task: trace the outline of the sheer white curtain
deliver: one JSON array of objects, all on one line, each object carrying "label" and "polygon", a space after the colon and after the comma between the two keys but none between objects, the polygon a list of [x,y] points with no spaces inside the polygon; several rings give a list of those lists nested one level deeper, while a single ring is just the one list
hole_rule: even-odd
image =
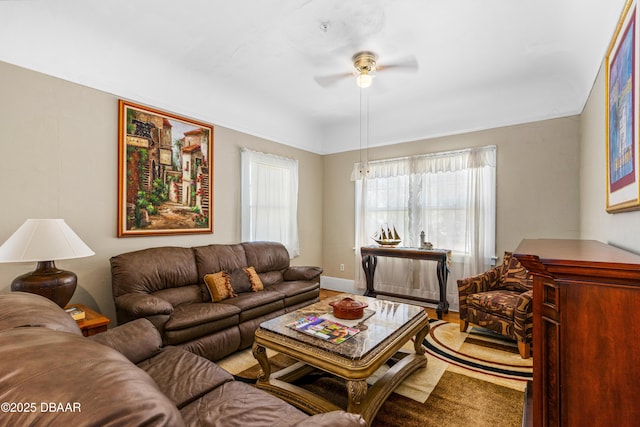
[{"label": "sheer white curtain", "polygon": [[[451,265],[447,288],[447,299],[454,310],[458,308],[457,279],[485,271],[493,265],[495,253],[496,153],[495,146],[484,147],[433,154],[369,162],[368,168],[361,168],[359,164],[354,165],[352,177],[356,186],[356,261],[358,266],[361,260],[359,248],[374,243],[371,236],[382,227],[396,228],[402,239],[401,246],[419,247],[421,230],[425,232],[426,239],[437,248],[452,250]],[[378,258],[375,280],[376,289],[437,300],[439,296],[434,262],[417,261],[389,258]],[[357,268],[356,287],[364,288],[364,275],[362,269]]]},{"label": "sheer white curtain", "polygon": [[254,151],[244,148],[241,152],[241,224],[242,229],[241,236],[243,241],[275,241],[283,243],[289,252],[291,258],[300,255],[297,215],[298,195],[298,164],[297,160]]}]

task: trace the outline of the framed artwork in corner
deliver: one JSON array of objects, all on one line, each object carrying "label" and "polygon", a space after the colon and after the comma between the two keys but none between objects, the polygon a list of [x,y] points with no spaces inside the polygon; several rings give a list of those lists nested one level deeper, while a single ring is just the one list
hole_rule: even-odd
[{"label": "framed artwork in corner", "polygon": [[639,97],[638,84],[639,71],[638,60],[638,18],[636,0],[627,0],[606,56],[606,152],[607,174],[606,209],[609,214],[640,209],[640,177],[638,139],[638,114],[640,110],[638,106]]},{"label": "framed artwork in corner", "polygon": [[205,233],[213,233],[213,158],[214,126],[165,112],[119,100],[118,139],[118,237]]}]

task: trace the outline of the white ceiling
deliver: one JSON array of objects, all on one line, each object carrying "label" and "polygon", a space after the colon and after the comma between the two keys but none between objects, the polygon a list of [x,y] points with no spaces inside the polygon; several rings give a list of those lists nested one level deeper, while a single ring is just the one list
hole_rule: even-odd
[{"label": "white ceiling", "polygon": [[313,77],[352,71],[352,54],[365,49],[377,53],[379,64],[392,63],[414,54],[420,70],[412,73],[390,70],[378,73],[365,95],[369,100],[369,147],[578,114],[582,111],[626,0],[189,0],[4,0],[0,2],[0,60],[115,94],[119,97],[322,154],[358,149],[360,143],[360,91],[353,77],[323,89]]}]

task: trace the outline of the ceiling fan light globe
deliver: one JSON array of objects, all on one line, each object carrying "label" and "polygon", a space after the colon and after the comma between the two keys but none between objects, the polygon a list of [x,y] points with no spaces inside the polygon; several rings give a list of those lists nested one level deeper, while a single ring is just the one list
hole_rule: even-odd
[{"label": "ceiling fan light globe", "polygon": [[357,78],[356,80],[357,84],[360,88],[366,88],[370,86],[371,86],[372,80],[372,76],[368,74],[360,74]]}]

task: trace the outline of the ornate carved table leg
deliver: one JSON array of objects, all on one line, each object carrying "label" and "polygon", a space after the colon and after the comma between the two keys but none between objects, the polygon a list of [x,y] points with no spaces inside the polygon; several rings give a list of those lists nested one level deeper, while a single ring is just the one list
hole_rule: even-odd
[{"label": "ornate carved table leg", "polygon": [[348,380],[346,384],[348,393],[348,403],[347,410],[348,412],[361,414],[363,409],[362,405],[365,399],[367,393],[368,387],[366,380]]},{"label": "ornate carved table leg", "polygon": [[254,342],[252,347],[252,351],[253,355],[258,362],[261,367],[261,371],[257,378],[257,382],[262,383],[268,383],[271,373],[271,368],[269,360],[266,351],[265,347],[258,344]]},{"label": "ornate carved table leg", "polygon": [[430,325],[428,323],[425,327],[416,334],[414,342],[414,347],[416,354],[425,354],[425,349],[423,345],[422,345],[425,338],[428,333],[429,333],[430,329]]},{"label": "ornate carved table leg", "polygon": [[369,255],[362,256],[362,264],[365,275],[366,281],[366,290],[364,296],[375,298],[377,294],[374,288],[374,277],[375,271],[377,264],[377,257]]}]

